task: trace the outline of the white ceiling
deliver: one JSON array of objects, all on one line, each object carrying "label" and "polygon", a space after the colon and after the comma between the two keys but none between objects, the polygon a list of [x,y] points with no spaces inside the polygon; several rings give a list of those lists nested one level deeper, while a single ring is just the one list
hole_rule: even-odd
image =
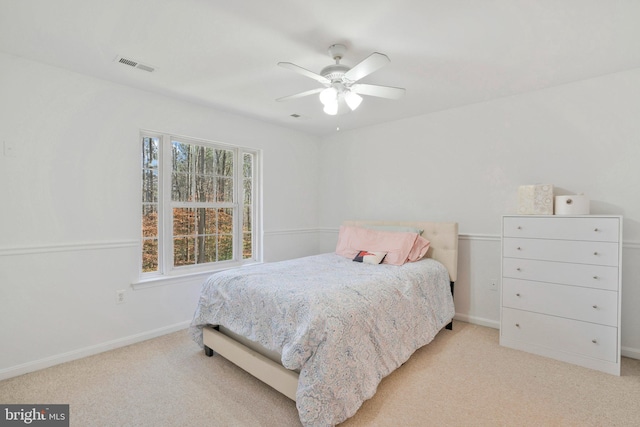
[{"label": "white ceiling", "polygon": [[[318,135],[335,132],[337,127],[350,129],[494,99],[640,67],[640,0],[326,0],[313,2],[301,0],[55,0],[0,0],[0,50],[77,72],[182,99]],[[351,67],[376,50],[389,56],[391,63],[360,82],[407,88],[405,96],[400,101],[366,97],[359,110],[340,116],[326,116],[316,95],[280,103],[274,99],[318,87],[320,83],[275,65],[280,61],[291,62],[315,72],[332,63],[326,49],[333,43],[344,43],[349,49],[342,62]],[[118,54],[158,68],[152,74],[114,62]]]}]

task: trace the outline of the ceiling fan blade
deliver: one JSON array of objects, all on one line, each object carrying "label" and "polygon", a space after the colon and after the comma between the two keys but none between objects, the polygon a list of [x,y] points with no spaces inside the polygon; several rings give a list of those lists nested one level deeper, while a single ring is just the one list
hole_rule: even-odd
[{"label": "ceiling fan blade", "polygon": [[278,65],[284,68],[288,69],[315,80],[326,85],[330,85],[332,81],[318,74],[301,67],[292,63],[286,62],[279,62]]},{"label": "ceiling fan blade", "polygon": [[319,93],[325,89],[324,86],[323,88],[319,88],[310,90],[296,94],[288,96],[282,97],[275,100],[277,101],[286,101],[303,97],[314,94]]},{"label": "ceiling fan blade", "polygon": [[350,81],[354,82],[376,71],[391,61],[386,55],[376,52],[374,52],[362,61],[345,73],[344,78]]},{"label": "ceiling fan blade", "polygon": [[371,96],[392,99],[398,99],[402,97],[406,92],[404,88],[391,87],[367,84],[354,84],[349,88],[358,94]]}]

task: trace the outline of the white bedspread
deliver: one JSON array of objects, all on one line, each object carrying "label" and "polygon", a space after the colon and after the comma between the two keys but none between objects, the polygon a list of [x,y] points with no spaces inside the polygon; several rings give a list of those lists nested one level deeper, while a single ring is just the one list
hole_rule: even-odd
[{"label": "white bedspread", "polygon": [[190,330],[195,341],[202,345],[202,327],[208,324],[224,326],[282,355],[283,367],[300,372],[296,400],[301,422],[306,426],[332,426],[352,416],[365,400],[373,396],[381,380],[407,360],[415,350],[428,343],[455,316],[447,269],[435,260],[427,259],[401,266],[361,264],[332,253],[286,261],[239,268],[214,274],[205,282]]}]

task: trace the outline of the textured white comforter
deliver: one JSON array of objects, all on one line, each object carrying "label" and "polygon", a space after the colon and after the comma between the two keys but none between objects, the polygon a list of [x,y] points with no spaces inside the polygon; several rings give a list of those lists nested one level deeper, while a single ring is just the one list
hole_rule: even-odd
[{"label": "textured white comforter", "polygon": [[364,401],[373,396],[380,381],[407,360],[415,350],[428,343],[455,316],[447,269],[435,260],[427,259],[401,266],[361,264],[332,253],[286,261],[239,268],[214,274],[205,282],[190,330],[195,341],[202,345],[202,327],[208,324],[224,326],[282,355],[282,365],[288,369],[300,371],[296,400],[301,422],[306,426],[331,426],[343,421],[354,414]]}]

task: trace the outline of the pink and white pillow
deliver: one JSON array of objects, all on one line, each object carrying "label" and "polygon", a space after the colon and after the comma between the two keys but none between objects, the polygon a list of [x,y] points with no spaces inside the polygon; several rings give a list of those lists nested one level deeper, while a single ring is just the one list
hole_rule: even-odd
[{"label": "pink and white pillow", "polygon": [[378,251],[371,251],[361,250],[353,259],[352,261],[365,263],[370,264],[381,264],[388,252]]},{"label": "pink and white pillow", "polygon": [[396,232],[377,230],[351,226],[341,226],[335,253],[353,259],[364,247],[370,252],[387,252],[382,263],[396,265],[401,265],[407,262],[417,261],[426,255],[430,245],[429,241],[421,236],[417,233],[409,232]]}]

